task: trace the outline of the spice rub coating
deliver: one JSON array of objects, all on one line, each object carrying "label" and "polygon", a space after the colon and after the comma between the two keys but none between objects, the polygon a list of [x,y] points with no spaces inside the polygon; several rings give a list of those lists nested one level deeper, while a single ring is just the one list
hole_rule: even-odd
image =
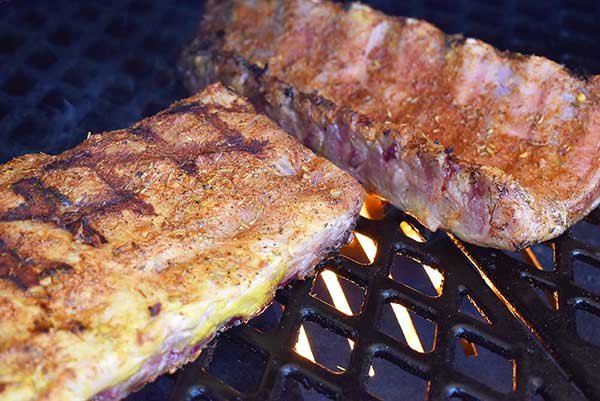
[{"label": "spice rub coating", "polygon": [[443,228],[474,244],[514,250],[555,237],[584,216],[598,204],[600,188],[600,77],[579,78],[557,63],[541,57],[502,52],[479,40],[447,35],[429,23],[415,19],[388,16],[359,3],[341,4],[325,1],[299,0],[257,1],[233,0],[209,3],[198,36],[181,57],[187,85],[194,90],[218,78],[246,95],[286,130],[357,177],[366,188],[381,195],[413,215],[432,230]]},{"label": "spice rub coating", "polygon": [[0,400],[117,400],[163,372],[172,370],[198,355],[201,345],[233,319],[247,320],[270,302],[277,287],[295,277],[304,277],[326,253],[342,244],[352,228],[365,193],[355,179],[298,143],[263,115],[257,114],[251,105],[218,83],[129,128],[91,136],[77,147],[59,155],[35,154],[21,156],[0,166]]}]

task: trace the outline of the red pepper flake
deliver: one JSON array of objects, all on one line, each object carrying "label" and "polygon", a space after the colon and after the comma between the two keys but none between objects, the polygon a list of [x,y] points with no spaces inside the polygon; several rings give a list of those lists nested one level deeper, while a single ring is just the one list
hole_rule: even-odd
[{"label": "red pepper flake", "polygon": [[157,316],[160,313],[161,309],[161,303],[159,302],[155,304],[148,307],[150,314],[153,317]]}]

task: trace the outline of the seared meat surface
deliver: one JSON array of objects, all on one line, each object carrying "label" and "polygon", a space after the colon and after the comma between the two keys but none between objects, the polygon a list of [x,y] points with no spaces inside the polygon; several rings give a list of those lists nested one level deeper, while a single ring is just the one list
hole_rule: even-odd
[{"label": "seared meat surface", "polygon": [[362,203],[363,190],[353,178],[323,158],[317,157],[231,91],[218,84],[126,129],[91,136],[78,147],[57,156],[33,154],[13,159],[0,167],[0,399],[8,401],[118,400],[148,381],[196,357],[204,344],[221,328],[259,313],[272,299],[275,289],[293,278],[305,276],[324,255],[346,241]]},{"label": "seared meat surface", "polygon": [[208,2],[199,34],[181,58],[189,89],[196,90],[214,80],[222,80],[247,96],[285,129],[357,177],[368,190],[378,193],[417,218],[430,229],[445,228],[471,243],[514,250],[557,236],[598,204],[600,176],[600,77],[579,78],[555,62],[539,57],[501,52],[478,40],[449,36],[425,21],[387,16],[359,3],[341,5],[325,1],[301,0],[230,0]]}]

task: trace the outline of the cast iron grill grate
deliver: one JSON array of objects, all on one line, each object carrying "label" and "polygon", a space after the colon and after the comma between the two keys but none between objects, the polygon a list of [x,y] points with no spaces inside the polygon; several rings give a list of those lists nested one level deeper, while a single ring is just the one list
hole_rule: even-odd
[{"label": "cast iron grill grate", "polygon": [[[382,220],[360,219],[356,231],[377,243],[377,252],[372,264],[364,265],[351,249],[342,251],[346,256],[336,255],[321,264],[319,270],[334,272],[339,278],[349,280],[365,290],[362,305],[351,315],[310,293],[316,279],[299,282],[277,293],[277,302],[283,306],[280,322],[275,328],[265,330],[257,323],[232,329],[220,338],[236,339],[268,354],[263,372],[250,392],[215,378],[211,364],[222,364],[218,353],[208,352],[197,362],[186,367],[181,374],[172,400],[310,400],[322,398],[303,398],[306,385],[334,400],[354,400],[407,399],[452,400],[598,400],[599,348],[589,342],[597,340],[600,324],[590,322],[598,316],[586,316],[583,330],[578,327],[577,310],[599,316],[600,297],[591,291],[600,289],[600,272],[587,271],[600,268],[600,250],[575,238],[572,231],[543,247],[554,253],[555,262],[545,268],[540,261],[550,255],[541,249],[528,250],[529,264],[523,256],[464,245],[445,233],[429,233],[410,217],[389,206]],[[345,366],[337,369],[318,359],[316,363],[294,349],[298,333],[309,321],[352,340],[353,348]],[[410,341],[404,328],[404,340],[387,333],[380,318],[390,304],[402,305],[413,316],[412,321],[424,346],[427,329],[417,324],[416,315],[436,326],[432,346],[420,348]],[[399,259],[415,263],[427,273],[437,293],[429,293],[411,274],[394,276],[395,265]],[[373,390],[371,384],[378,376],[399,375],[391,369],[378,369],[377,360],[384,360],[413,377],[397,379],[408,386],[391,391],[389,378],[386,387]],[[468,355],[473,351],[482,359],[486,354],[490,365],[470,364]],[[586,272],[579,279],[573,275],[575,260],[584,260]],[[586,234],[598,239],[600,228],[593,225]],[[494,359],[503,359],[506,371]],[[238,369],[235,361],[228,369]],[[534,288],[542,289],[539,297]],[[342,353],[344,344],[335,352]]]},{"label": "cast iron grill grate", "polygon": [[[132,400],[313,400],[326,399],[355,400],[396,399],[464,400],[600,400],[600,215],[595,213],[560,238],[517,255],[464,245],[443,233],[431,234],[398,210],[387,208],[383,220],[361,219],[357,227],[363,241],[322,264],[317,278],[296,283],[278,293],[275,305],[249,324],[235,328],[218,337],[198,360],[175,375],[166,375],[127,399]],[[183,0],[168,2],[149,0],[76,2],[61,0],[52,2],[13,0],[0,4],[0,160],[35,151],[57,152],[78,144],[88,133],[119,128],[157,111],[186,94],[174,73],[178,50],[190,39],[201,16],[201,1]],[[427,19],[448,32],[481,38],[500,48],[543,55],[563,63],[581,73],[600,72],[599,4],[579,0],[519,1],[382,0],[369,2],[389,13]],[[376,242],[377,254],[370,255],[368,238]],[[334,294],[339,290],[345,294],[347,304]]]}]

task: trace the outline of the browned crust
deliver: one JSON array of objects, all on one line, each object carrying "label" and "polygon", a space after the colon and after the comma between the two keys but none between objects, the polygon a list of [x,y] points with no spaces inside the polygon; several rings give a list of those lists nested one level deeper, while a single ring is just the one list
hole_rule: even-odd
[{"label": "browned crust", "polygon": [[[47,401],[58,399],[88,399],[128,375],[164,347],[167,339],[185,330],[187,342],[200,337],[203,319],[212,316],[209,305],[236,306],[229,301],[250,294],[252,284],[280,280],[281,275],[307,271],[352,226],[365,192],[354,179],[299,144],[233,92],[218,84],[126,129],[91,136],[78,147],[59,155],[25,155],[0,166],[0,316],[0,387],[2,398]],[[186,342],[174,350],[186,348]]]},{"label": "browned crust", "polygon": [[[173,373],[184,365],[197,359],[203,349],[208,344],[219,334],[235,326],[246,323],[255,317],[259,315],[271,305],[274,299],[274,292],[272,297],[264,305],[249,316],[235,316],[220,324],[216,330],[207,337],[195,344],[187,344],[184,349],[180,351],[181,357],[161,370],[155,371],[153,370],[151,375],[146,377],[140,376],[134,376],[128,381],[121,383],[102,392],[91,398],[90,401],[115,401],[125,397],[126,395],[139,390],[145,385],[156,380],[161,375],[167,373]],[[336,250],[347,242],[351,235],[353,229],[349,229],[345,234],[340,236],[340,241],[328,249],[323,249],[319,254],[315,255],[313,263],[302,269],[290,269],[289,274],[284,277],[276,286],[276,290],[286,287],[291,282],[295,280],[302,280],[314,275],[316,273],[312,266],[327,256],[328,253]],[[139,370],[142,371],[153,362],[149,361]],[[172,352],[174,349],[166,349],[165,353]],[[155,357],[161,357],[160,354]],[[355,220],[359,217],[356,215]]]},{"label": "browned crust", "polygon": [[[382,195],[417,218],[431,229],[444,228],[475,244],[514,250],[555,237],[579,220],[595,206],[600,195],[600,152],[593,140],[599,128],[600,113],[597,96],[598,77],[583,80],[546,59],[500,52],[481,42],[450,37],[423,21],[389,17],[363,6],[353,14],[372,22],[369,29],[383,22],[390,27],[386,36],[394,45],[406,31],[422,30],[432,43],[443,42],[440,67],[425,63],[414,83],[424,95],[390,109],[381,98],[375,83],[395,80],[391,67],[368,71],[369,85],[337,82],[335,76],[325,83],[316,83],[315,77],[341,50],[326,35],[343,35],[336,24],[344,27],[353,6],[343,7],[326,1],[313,3],[298,0],[248,3],[242,0],[209,4],[197,39],[183,52],[181,64],[187,86],[193,91],[214,80],[221,80],[247,96],[272,118],[310,147],[354,174],[366,188]],[[471,98],[470,104],[462,108],[455,106],[457,93],[469,86],[458,78],[463,59],[471,57],[472,48],[482,52],[496,68],[506,65],[528,78],[526,70],[552,71],[552,82],[579,97],[575,105],[564,104],[563,108],[571,107],[575,117],[563,122],[552,106],[539,99],[544,114],[531,113],[530,138],[520,142],[498,134],[481,153],[473,153],[480,144],[479,132],[485,131],[482,119],[470,115],[490,115],[499,122],[503,106],[490,93]],[[372,50],[376,65],[394,62],[394,52]],[[408,174],[409,183],[404,185],[411,195],[398,189],[393,175]],[[306,50],[301,33],[312,35],[313,47]],[[411,118],[420,113],[428,115],[427,124]],[[522,124],[518,117],[503,118],[503,123]],[[311,17],[296,13],[297,9],[312,9]],[[353,47],[352,38],[337,38],[346,46]],[[335,144],[332,135],[347,141],[345,145]],[[549,85],[548,98],[558,93]],[[296,59],[290,47],[296,45]],[[562,100],[557,98],[558,111]]]}]

